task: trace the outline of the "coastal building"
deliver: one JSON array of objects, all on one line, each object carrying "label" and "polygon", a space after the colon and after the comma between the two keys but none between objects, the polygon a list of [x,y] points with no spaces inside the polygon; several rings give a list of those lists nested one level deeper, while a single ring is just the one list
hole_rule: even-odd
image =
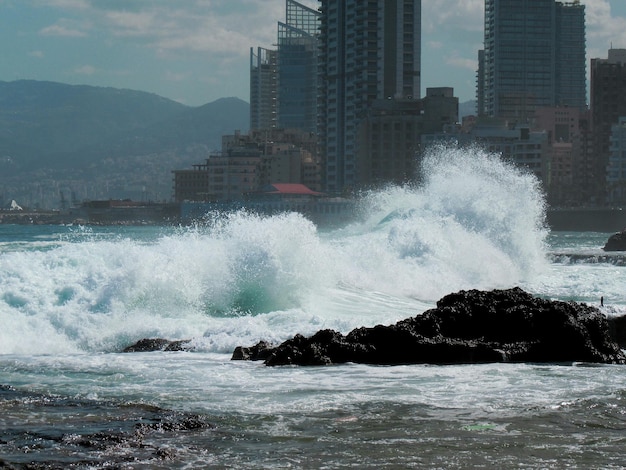
[{"label": "coastal building", "polygon": [[284,129],[279,128],[268,130],[254,130],[247,134],[222,135],[222,153],[227,152],[229,149],[254,146],[261,150],[262,155],[259,169],[258,182],[260,186],[275,183],[286,183],[303,184],[312,189],[317,191],[321,190],[321,174],[320,163],[317,157],[317,139],[314,133],[306,132],[296,129]]},{"label": "coastal building", "polygon": [[248,147],[231,148],[226,152],[212,155],[207,158],[204,163],[193,165],[193,170],[174,170],[174,201],[181,202],[186,200],[195,201],[234,201],[241,200],[243,194],[257,190],[258,186],[259,169],[261,162],[261,150],[253,145]]},{"label": "coastal building", "polygon": [[488,151],[499,154],[505,159],[520,167],[530,170],[542,183],[546,187],[548,182],[549,174],[548,168],[549,164],[548,132],[544,131],[533,131],[527,126],[523,125],[511,127],[505,126],[498,120],[484,121],[474,126],[469,135],[464,136],[466,142],[474,142],[483,147]]},{"label": "coastal building", "polygon": [[454,96],[454,90],[450,87],[434,87],[426,89],[426,96],[422,99],[422,104],[424,124],[424,132],[440,132],[457,124],[459,111],[459,102],[458,98]]},{"label": "coastal building", "polygon": [[611,153],[611,139],[612,127],[620,122],[620,117],[626,116],[626,49],[609,49],[607,59],[596,58],[591,60],[591,103],[592,123],[594,138],[594,152],[596,157],[591,171],[594,178],[595,187],[594,192],[594,199],[599,203],[604,203],[608,190],[607,185],[608,181],[606,171],[609,164],[609,157]]},{"label": "coastal building", "polygon": [[427,88],[426,97],[422,100],[404,99],[374,100],[359,127],[357,160],[358,166],[358,185],[370,187],[391,183],[402,184],[418,178],[420,173],[421,137],[424,133],[440,133],[456,125],[458,118],[458,98],[453,96],[453,89],[448,87]]},{"label": "coastal building", "polygon": [[420,148],[419,144],[424,125],[421,113],[421,102],[417,100],[375,100],[371,105],[359,127],[360,133],[356,136],[359,143],[357,154],[358,176],[359,186],[370,187],[381,186],[390,183],[403,184],[415,178],[417,174],[417,160]]},{"label": "coastal building", "polygon": [[269,152],[263,156],[261,165],[259,181],[260,185],[264,185],[276,183],[287,183],[302,184],[314,190],[319,190],[321,186],[320,171],[319,164],[313,156],[307,151],[301,148],[291,144],[275,144],[268,147]]},{"label": "coastal building", "polygon": [[[321,0],[319,72],[318,131],[323,164],[325,190],[334,193],[351,190],[360,183],[358,163],[359,147],[368,144],[359,141],[358,136],[363,133],[363,120],[376,100],[420,100],[421,44],[421,0]],[[399,103],[399,109],[405,108],[405,103]],[[371,177],[366,174],[364,182]]]},{"label": "coastal building", "polygon": [[541,108],[537,110],[533,124],[534,131],[547,131],[549,155],[545,190],[550,204],[557,206],[568,206],[584,204],[588,199],[590,185],[588,172],[589,164],[590,148],[592,144],[589,124],[590,116],[588,111],[583,111],[575,107],[555,107],[553,108]]},{"label": "coastal building", "polygon": [[241,201],[245,194],[258,191],[260,187],[276,183],[289,183],[305,185],[313,190],[319,190],[321,186],[319,161],[316,157],[316,135],[295,129],[269,129],[265,130],[254,130],[247,134],[236,133],[222,136],[222,151],[212,155],[201,164],[193,164],[192,169],[174,170],[174,200],[178,202],[185,201]]},{"label": "coastal building", "polygon": [[287,143],[303,149],[313,155],[317,154],[317,139],[314,133],[305,132],[297,129],[286,129],[278,128],[276,129],[260,129],[252,130],[246,134],[236,131],[234,134],[222,136],[222,153],[233,147],[241,147],[253,143],[263,147],[267,144],[276,143]]},{"label": "coastal building", "polygon": [[622,205],[626,204],[626,117],[620,117],[617,123],[612,125],[611,131],[608,164],[607,169],[607,202],[612,205]]},{"label": "coastal building", "polygon": [[532,119],[537,109],[544,107],[566,106],[575,107],[582,110],[586,108],[585,7],[577,0],[570,2],[558,2],[554,0],[485,0],[484,52],[480,54],[477,91],[478,109],[487,116],[500,118],[510,122],[527,123]]},{"label": "coastal building", "polygon": [[329,197],[325,194],[312,190],[303,184],[283,184],[277,183],[263,186],[256,191],[245,194],[240,201],[218,201],[214,202],[200,201],[184,201],[180,203],[180,222],[185,223],[200,220],[217,211],[232,211],[242,209],[263,215],[272,215],[295,212],[299,213],[321,227],[342,226],[354,220],[356,213],[354,200],[336,197]]},{"label": "coastal building", "polygon": [[208,199],[208,180],[209,176],[207,163],[203,164],[194,164],[191,169],[173,170],[173,198],[175,202],[188,201],[203,201]]}]

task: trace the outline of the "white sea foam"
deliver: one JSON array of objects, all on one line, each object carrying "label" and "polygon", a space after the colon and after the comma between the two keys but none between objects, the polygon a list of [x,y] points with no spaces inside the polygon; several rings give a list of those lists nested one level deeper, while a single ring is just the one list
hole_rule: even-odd
[{"label": "white sea foam", "polygon": [[85,231],[73,232],[44,250],[25,248],[0,252],[0,353],[36,354],[84,351],[115,351],[143,337],[192,338],[197,347],[208,351],[227,352],[237,345],[265,339],[279,341],[298,333],[309,334],[321,328],[333,328],[345,332],[357,326],[392,322],[422,312],[443,295],[461,289],[507,287],[528,281],[546,268],[543,200],[535,178],[480,150],[436,148],[425,159],[423,184],[389,188],[363,195],[364,220],[335,232],[319,232],[311,222],[297,214],[262,217],[242,212],[215,215],[209,224],[149,239],[100,237]]}]

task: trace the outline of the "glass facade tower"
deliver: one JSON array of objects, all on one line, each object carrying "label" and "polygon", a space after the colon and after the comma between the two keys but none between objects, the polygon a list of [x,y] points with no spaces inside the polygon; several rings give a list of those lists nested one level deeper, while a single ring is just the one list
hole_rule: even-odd
[{"label": "glass facade tower", "polygon": [[556,29],[558,33],[556,45],[556,104],[560,106],[565,105],[583,110],[587,108],[586,75],[586,51],[585,28],[585,7],[577,2],[565,3],[556,2]]},{"label": "glass facade tower", "polygon": [[542,107],[575,106],[583,110],[586,106],[585,41],[584,8],[577,0],[570,3],[556,2],[552,0],[485,0],[484,59],[483,68],[479,75],[484,81],[478,92],[482,94],[480,106],[486,115],[523,123],[533,117],[535,110]]},{"label": "glass facade tower", "polygon": [[251,49],[250,74],[250,102],[251,108],[250,129],[271,129],[275,128],[296,129],[307,132],[315,132],[317,125],[317,58],[319,50],[318,42],[320,13],[293,0],[286,0],[286,22],[278,22],[278,34],[277,49],[273,50],[263,48]]},{"label": "glass facade tower", "polygon": [[286,129],[298,129],[308,132],[316,132],[317,122],[317,70],[319,14],[320,13],[292,0],[287,0],[286,5],[287,10],[286,23],[278,22],[278,127]]},{"label": "glass facade tower", "polygon": [[277,127],[277,82],[278,78],[277,69],[277,51],[258,47],[255,51],[254,47],[250,49],[250,129],[270,129]]}]

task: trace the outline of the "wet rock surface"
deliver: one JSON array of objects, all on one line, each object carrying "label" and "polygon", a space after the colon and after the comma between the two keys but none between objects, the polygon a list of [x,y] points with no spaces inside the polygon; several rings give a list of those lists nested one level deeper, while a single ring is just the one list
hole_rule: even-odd
[{"label": "wet rock surface", "polygon": [[41,470],[103,468],[181,468],[181,454],[190,451],[183,445],[173,446],[172,442],[184,441],[204,433],[213,433],[215,428],[205,416],[169,410],[150,405],[134,403],[118,403],[111,401],[83,400],[74,398],[36,394],[6,386],[0,385],[0,410],[3,422],[9,423],[0,436],[0,468]]},{"label": "wet rock surface", "polygon": [[463,291],[445,296],[437,302],[436,308],[389,326],[380,325],[370,328],[358,328],[345,335],[332,330],[321,330],[309,338],[298,335],[275,347],[263,342],[249,348],[238,347],[232,355],[235,360],[263,360],[266,365],[325,365],[349,362],[390,365],[419,363],[442,364],[505,362],[564,363],[575,362],[611,363],[626,364],[626,358],[616,341],[617,326],[609,321],[597,308],[584,304],[549,300],[538,298],[518,288],[504,290],[482,291],[475,290]]},{"label": "wet rock surface", "polygon": [[609,326],[610,335],[613,339],[622,349],[626,349],[626,316],[612,316],[607,319]]},{"label": "wet rock surface", "polygon": [[144,338],[125,348],[122,352],[128,353],[131,352],[142,352],[165,351],[191,351],[195,349],[191,344],[191,340],[174,340],[174,341],[161,338]]},{"label": "wet rock surface", "polygon": [[618,233],[611,235],[603,248],[604,251],[626,251],[626,229]]}]

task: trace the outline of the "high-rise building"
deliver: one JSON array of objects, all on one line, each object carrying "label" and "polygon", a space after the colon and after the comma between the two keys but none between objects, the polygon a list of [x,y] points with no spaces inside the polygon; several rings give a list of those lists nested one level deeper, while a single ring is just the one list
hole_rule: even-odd
[{"label": "high-rise building", "polygon": [[447,87],[427,88],[425,98],[421,100],[407,99],[375,100],[359,125],[357,163],[358,167],[358,185],[368,187],[384,186],[390,184],[402,184],[419,179],[421,162],[419,157],[422,153],[421,142],[425,134],[435,134],[440,135],[456,129],[458,118],[458,98],[453,96],[453,88]]},{"label": "high-rise building", "polygon": [[484,97],[485,87],[484,85],[485,81],[485,64],[485,50],[478,50],[478,67],[476,77],[476,101],[477,105],[476,110],[477,115],[481,117],[485,115],[485,101]]},{"label": "high-rise building", "polygon": [[607,172],[607,202],[610,204],[623,206],[626,202],[626,117],[620,117],[618,122],[612,125],[610,140],[610,154],[608,159]]},{"label": "high-rise building", "polygon": [[320,13],[293,0],[286,0],[286,23],[278,22],[278,88],[277,92],[278,108],[278,127],[285,129],[297,129],[309,132],[316,132],[317,122],[317,67],[319,20]]},{"label": "high-rise building", "polygon": [[419,100],[420,94],[421,32],[421,0],[320,0],[321,19],[319,69],[318,128],[321,152],[323,157],[325,189],[330,192],[349,190],[359,183],[357,157],[358,153],[360,126],[375,100]]},{"label": "high-rise building", "polygon": [[271,129],[277,127],[277,82],[278,78],[277,67],[277,51],[259,47],[255,50],[254,48],[250,48],[250,129]]},{"label": "high-rise building", "polygon": [[286,0],[286,22],[278,22],[277,50],[272,50],[263,48],[251,49],[250,76],[250,129],[272,129],[277,128],[301,130],[307,132],[315,132],[317,125],[317,67],[319,20],[320,13],[294,0]]},{"label": "high-rise building", "polygon": [[477,107],[486,115],[517,122],[527,122],[534,116],[535,110],[542,107],[571,106],[583,110],[586,106],[585,39],[585,7],[577,0],[565,3],[552,0],[485,0],[484,55],[483,70],[479,70],[478,78],[484,81],[478,84],[478,96],[481,100]]},{"label": "high-rise building", "polygon": [[606,172],[609,161],[612,126],[618,124],[621,116],[626,116],[626,49],[609,49],[607,59],[596,58],[591,60],[591,102],[592,124],[594,139],[594,147],[595,163],[592,168],[595,184],[595,202],[603,203],[607,192],[606,183]]},{"label": "high-rise building", "polygon": [[555,105],[575,107],[583,112],[587,107],[586,76],[586,50],[585,27],[585,7],[576,0],[570,3],[556,2],[556,50],[555,54],[556,70]]}]

